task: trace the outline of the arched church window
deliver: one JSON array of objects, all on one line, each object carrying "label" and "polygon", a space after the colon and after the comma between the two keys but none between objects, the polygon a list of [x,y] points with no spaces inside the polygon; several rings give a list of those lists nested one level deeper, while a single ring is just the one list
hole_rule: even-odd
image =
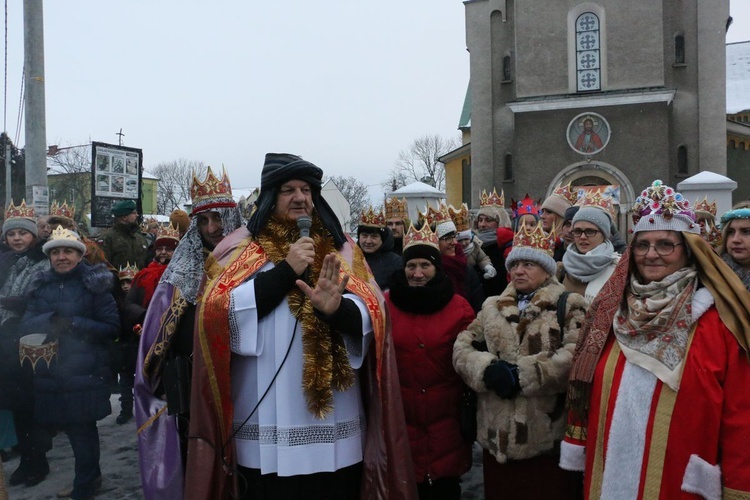
[{"label": "arched church window", "polygon": [[674,62],[676,64],[685,64],[685,39],[683,35],[675,35],[675,42],[674,51],[675,49]]},{"label": "arched church window", "polygon": [[505,155],[504,172],[504,180],[513,180],[513,161],[512,154],[509,153]]},{"label": "arched church window", "polygon": [[511,58],[509,55],[505,55],[503,59],[503,81],[511,81]]},{"label": "arched church window", "polygon": [[688,174],[688,162],[687,147],[684,145],[679,145],[677,152],[677,174]]},{"label": "arched church window", "polygon": [[577,75],[577,92],[595,91],[601,89],[601,49],[599,17],[592,12],[584,12],[576,18],[575,27],[576,65]]}]

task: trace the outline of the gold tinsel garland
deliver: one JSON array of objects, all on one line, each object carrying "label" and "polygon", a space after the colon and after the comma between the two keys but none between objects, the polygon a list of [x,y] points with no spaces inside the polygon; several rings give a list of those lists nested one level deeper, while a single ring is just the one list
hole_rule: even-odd
[{"label": "gold tinsel garland", "polygon": [[[315,314],[311,303],[300,289],[295,286],[289,293],[287,297],[291,313],[302,323],[303,361],[302,385],[308,409],[317,419],[324,419],[333,408],[333,389],[343,392],[354,384],[354,373],[350,365],[343,339],[339,333],[331,330],[328,324],[318,318]],[[273,263],[277,264],[285,259],[292,243],[299,239],[299,231],[295,222],[271,216],[258,238],[258,242]],[[328,254],[336,251],[333,238],[317,216],[313,213],[310,233],[315,245],[315,258],[310,270],[310,286],[314,288],[317,283],[324,257]]]}]

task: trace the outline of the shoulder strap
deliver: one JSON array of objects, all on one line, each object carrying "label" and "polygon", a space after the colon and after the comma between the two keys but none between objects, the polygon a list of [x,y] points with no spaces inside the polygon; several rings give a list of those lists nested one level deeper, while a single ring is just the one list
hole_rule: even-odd
[{"label": "shoulder strap", "polygon": [[566,308],[568,296],[571,292],[567,291],[563,291],[559,297],[557,305],[557,319],[560,329],[561,340],[563,336],[563,331],[565,324],[565,320]]}]

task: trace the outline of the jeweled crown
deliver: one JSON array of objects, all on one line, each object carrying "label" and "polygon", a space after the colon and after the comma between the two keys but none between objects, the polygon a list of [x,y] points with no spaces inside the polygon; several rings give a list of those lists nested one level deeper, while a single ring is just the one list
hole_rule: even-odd
[{"label": "jeweled crown", "polygon": [[632,217],[634,225],[637,225],[639,220],[645,216],[660,215],[664,220],[669,221],[676,215],[681,215],[695,222],[695,216],[694,212],[690,206],[690,202],[679,193],[669,186],[665,185],[661,180],[655,180],[650,187],[644,189],[634,204]]},{"label": "jeweled crown", "polygon": [[529,229],[524,222],[514,235],[513,248],[522,247],[530,248],[544,252],[550,256],[554,253],[556,237],[554,229],[547,234],[544,231],[541,224],[536,225],[533,229]]},{"label": "jeweled crown", "polygon": [[577,205],[581,207],[591,207],[601,209],[611,217],[613,217],[614,212],[614,208],[611,197],[605,194],[600,190],[593,190],[587,191],[578,199]]},{"label": "jeweled crown", "polygon": [[435,225],[452,220],[447,208],[444,204],[442,204],[436,209],[429,205],[427,207],[426,213],[418,212],[418,223],[429,225]]},{"label": "jeweled crown", "polygon": [[533,200],[527,193],[523,199],[518,201],[512,200],[511,207],[513,218],[516,219],[525,215],[530,214],[534,215],[538,217],[539,215],[539,210],[538,203]]},{"label": "jeweled crown", "polygon": [[61,225],[58,225],[52,232],[49,237],[49,241],[56,240],[68,240],[72,241],[81,242],[80,236],[79,238],[76,233],[70,230],[65,228]]},{"label": "jeweled crown", "polygon": [[35,220],[34,210],[33,206],[27,206],[23,198],[21,205],[14,205],[12,198],[5,212],[5,220],[12,218],[25,218]]},{"label": "jeweled crown", "polygon": [[572,188],[571,181],[568,184],[564,186],[561,184],[552,192],[551,196],[557,196],[569,202],[571,206],[576,204],[578,200],[578,192]]},{"label": "jeweled crown", "polygon": [[717,214],[717,204],[715,200],[713,202],[709,203],[706,196],[704,196],[704,199],[696,202],[695,207],[695,212],[703,212],[709,214],[715,218]]},{"label": "jeweled crown", "polygon": [[504,204],[505,200],[504,196],[504,192],[502,189],[500,195],[496,192],[496,188],[493,188],[493,192],[488,195],[486,191],[482,190],[480,197],[480,207],[491,206],[495,206],[499,207],[504,208]]},{"label": "jeweled crown", "polygon": [[161,239],[173,239],[179,242],[180,238],[179,231],[178,227],[171,223],[167,226],[162,226],[160,225],[157,231],[156,240],[157,241]]},{"label": "jeweled crown", "polygon": [[128,261],[125,267],[120,266],[118,274],[118,279],[122,281],[123,280],[133,280],[135,276],[138,272],[138,268],[135,264],[131,265]]},{"label": "jeweled crown", "polygon": [[401,219],[405,221],[409,220],[408,213],[407,199],[398,200],[400,199],[393,197],[385,200],[385,220],[396,219]]},{"label": "jeweled crown", "polygon": [[193,205],[192,212],[194,214],[214,208],[223,208],[237,206],[232,197],[231,185],[227,175],[226,171],[222,166],[222,175],[221,179],[217,178],[209,165],[207,172],[204,182],[199,181],[194,172],[191,187],[191,197]]},{"label": "jeweled crown", "polygon": [[384,228],[386,225],[386,220],[383,212],[379,210],[376,213],[372,207],[368,207],[368,209],[364,211],[360,214],[359,225],[364,226],[380,228]]},{"label": "jeweled crown", "polygon": [[468,207],[466,203],[463,203],[459,209],[457,209],[451,205],[448,208],[449,213],[456,227],[456,230],[460,232],[470,229],[470,216]]},{"label": "jeweled crown", "polygon": [[153,217],[149,217],[149,218],[144,219],[140,226],[141,232],[146,233],[149,231],[149,227],[152,223],[156,222],[155,223],[159,224],[159,223],[157,219]]},{"label": "jeweled crown", "polygon": [[74,219],[75,213],[75,206],[72,202],[69,206],[66,200],[61,206],[55,199],[51,205],[50,212],[50,216],[60,216],[65,217],[70,219]]},{"label": "jeweled crown", "polygon": [[404,243],[403,250],[405,251],[409,248],[416,245],[426,245],[431,246],[439,250],[438,239],[437,235],[432,230],[428,224],[423,224],[420,230],[416,230],[411,224],[404,238]]}]

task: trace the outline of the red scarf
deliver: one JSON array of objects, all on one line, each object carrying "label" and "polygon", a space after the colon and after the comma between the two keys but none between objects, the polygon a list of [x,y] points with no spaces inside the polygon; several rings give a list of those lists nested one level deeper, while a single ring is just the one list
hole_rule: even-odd
[{"label": "red scarf", "polygon": [[466,283],[465,283],[467,268],[467,259],[459,245],[456,245],[455,250],[455,255],[451,256],[446,254],[441,254],[442,263],[444,272],[449,278],[453,285],[454,292],[462,297],[467,298]]}]

